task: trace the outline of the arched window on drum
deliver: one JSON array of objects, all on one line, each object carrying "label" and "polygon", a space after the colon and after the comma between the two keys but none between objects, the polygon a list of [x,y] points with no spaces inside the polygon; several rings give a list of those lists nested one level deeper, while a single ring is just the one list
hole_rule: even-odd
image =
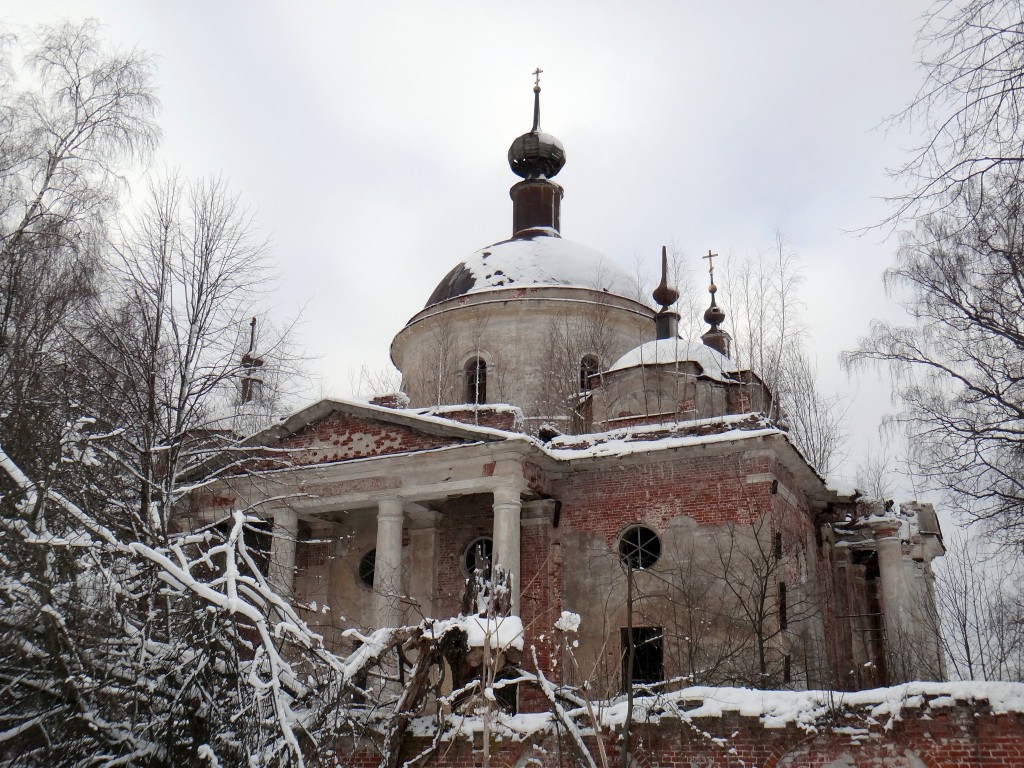
[{"label": "arched window on drum", "polygon": [[579,385],[580,391],[590,391],[596,382],[596,378],[599,373],[599,363],[598,358],[594,355],[585,355],[580,362],[580,372]]},{"label": "arched window on drum", "polygon": [[466,402],[473,404],[482,404],[487,402],[487,364],[481,357],[475,357],[467,361],[464,370],[464,376],[466,392]]}]

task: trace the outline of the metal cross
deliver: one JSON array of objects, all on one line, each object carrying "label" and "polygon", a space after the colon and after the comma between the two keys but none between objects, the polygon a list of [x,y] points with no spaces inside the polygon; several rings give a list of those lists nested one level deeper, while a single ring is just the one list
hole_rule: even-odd
[{"label": "metal cross", "polygon": [[538,67],[533,73],[535,77],[535,87],[539,87],[539,80],[540,74],[544,71]]},{"label": "metal cross", "polygon": [[713,281],[713,258],[718,257],[719,254],[712,253],[712,252],[709,248],[708,254],[701,258],[709,260],[709,274],[711,275]]}]

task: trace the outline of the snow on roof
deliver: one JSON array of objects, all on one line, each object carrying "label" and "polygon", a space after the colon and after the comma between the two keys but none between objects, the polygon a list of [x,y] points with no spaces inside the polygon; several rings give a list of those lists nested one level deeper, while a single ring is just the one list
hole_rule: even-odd
[{"label": "snow on roof", "polygon": [[842,477],[828,477],[827,486],[829,490],[834,492],[839,496],[852,497],[862,495],[855,485],[853,481]]},{"label": "snow on roof", "polygon": [[449,272],[438,285],[427,301],[426,307],[460,295],[499,289],[533,286],[568,286],[588,288],[626,296],[631,294],[632,280],[620,267],[599,252],[585,245],[561,238],[552,230],[499,242],[478,250]]},{"label": "snow on roof", "polygon": [[730,377],[726,374],[736,371],[736,367],[730,359],[699,341],[689,341],[679,338],[649,341],[629,351],[611,366],[606,373],[636,367],[642,365],[665,365],[686,362],[693,362],[699,365],[704,375],[720,382]]},{"label": "snow on roof", "polygon": [[469,403],[465,404],[438,405],[426,407],[407,409],[412,412],[427,416],[444,416],[445,414],[476,410],[487,411],[498,413],[510,413],[522,415],[522,409],[518,406],[508,404],[496,403],[476,404]]},{"label": "snow on roof", "polygon": [[480,436],[501,439],[509,439],[514,433],[488,427],[467,424],[439,416],[431,415],[419,409],[407,409],[378,405],[363,399],[327,398],[312,403],[289,415],[281,417],[277,424],[255,435],[251,439],[256,439],[264,435],[273,435],[274,431],[290,434],[336,410],[347,411],[362,411],[362,415],[372,418],[376,417],[384,421],[404,421],[421,425],[465,432]]},{"label": "snow on roof", "polygon": [[773,425],[761,414],[749,413],[659,425],[638,425],[601,433],[582,435],[561,435],[551,440],[545,447],[548,454],[557,459],[572,459],[617,456],[688,446],[754,438],[776,434],[785,435],[783,431]]},{"label": "snow on roof", "polygon": [[[919,515],[920,508],[916,501],[905,501],[898,505],[880,500],[874,501],[865,499],[860,502],[860,509],[866,509],[867,514],[862,516],[852,516],[842,523],[837,524],[835,528],[839,533],[861,532],[865,525],[880,524],[898,527],[901,541],[911,541],[921,534],[921,521]],[[934,531],[940,535],[942,531]]]}]

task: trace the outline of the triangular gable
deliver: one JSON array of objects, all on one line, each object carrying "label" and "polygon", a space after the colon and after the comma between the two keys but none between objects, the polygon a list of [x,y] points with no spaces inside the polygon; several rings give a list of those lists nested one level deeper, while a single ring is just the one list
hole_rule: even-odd
[{"label": "triangular gable", "polygon": [[281,441],[277,447],[289,452],[290,463],[304,465],[325,463],[377,456],[426,450],[465,443],[468,441],[457,437],[431,434],[403,425],[343,412],[335,411]]},{"label": "triangular gable", "polygon": [[336,400],[323,400],[304,409],[247,441],[271,447],[282,462],[292,466],[301,466],[429,450],[457,445],[507,439],[501,431],[461,424],[437,417],[423,416],[412,412],[367,404]]}]

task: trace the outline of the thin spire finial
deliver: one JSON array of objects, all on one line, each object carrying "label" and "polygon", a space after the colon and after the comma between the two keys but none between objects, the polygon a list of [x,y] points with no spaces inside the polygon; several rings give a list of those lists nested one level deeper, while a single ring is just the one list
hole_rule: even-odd
[{"label": "thin spire finial", "polygon": [[531,132],[536,133],[540,131],[540,103],[539,101],[541,89],[539,83],[540,75],[543,71],[541,68],[537,67],[532,74],[535,76],[535,82],[533,90],[535,95],[534,114],[533,124]]},{"label": "thin spire finial", "polygon": [[725,319],[727,313],[717,305],[715,295],[717,291],[717,287],[714,282],[714,272],[713,259],[718,256],[709,249],[708,254],[702,257],[708,259],[710,283],[708,288],[711,298],[710,305],[704,314],[704,320],[709,324],[710,328],[701,338],[705,345],[721,353],[726,357],[730,357],[730,344],[731,338],[727,332],[720,328]]},{"label": "thin spire finial", "polygon": [[249,353],[252,354],[255,350],[256,332],[257,318],[252,316],[250,323],[251,330],[250,337]]}]

